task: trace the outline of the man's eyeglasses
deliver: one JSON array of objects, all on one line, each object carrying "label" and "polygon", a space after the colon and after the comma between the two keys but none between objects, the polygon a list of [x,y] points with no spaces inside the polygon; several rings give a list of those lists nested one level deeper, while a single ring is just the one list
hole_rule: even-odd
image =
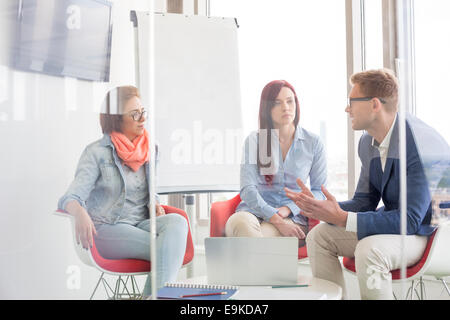
[{"label": "man's eyeglasses", "polygon": [[144,109],[141,111],[135,110],[128,113],[127,114],[131,116],[131,118],[135,121],[140,121],[144,115],[145,117],[147,113],[148,112]]},{"label": "man's eyeglasses", "polygon": [[377,97],[361,97],[359,98],[348,98],[347,105],[351,107],[351,103],[355,101],[369,101],[375,98],[379,99],[379,100],[382,104],[386,104],[386,101],[384,99]]}]

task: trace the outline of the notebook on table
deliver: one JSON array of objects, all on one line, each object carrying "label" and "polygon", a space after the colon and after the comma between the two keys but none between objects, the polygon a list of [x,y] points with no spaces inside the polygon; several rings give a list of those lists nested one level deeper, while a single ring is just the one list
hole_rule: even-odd
[{"label": "notebook on table", "polygon": [[236,286],[220,285],[192,284],[174,283],[166,283],[165,286],[158,290],[157,295],[157,299],[177,299],[200,300],[227,300],[229,299],[238,292],[239,287]]}]

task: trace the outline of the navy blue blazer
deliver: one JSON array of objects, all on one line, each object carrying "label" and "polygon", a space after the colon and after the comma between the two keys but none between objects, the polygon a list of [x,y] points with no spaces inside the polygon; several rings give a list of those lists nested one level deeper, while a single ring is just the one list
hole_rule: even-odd
[{"label": "navy blue blazer", "polygon": [[[398,116],[392,132],[384,173],[382,169],[380,155],[378,149],[372,145],[373,137],[366,133],[362,136],[359,142],[358,153],[362,163],[360,178],[353,199],[338,203],[344,211],[357,212],[357,235],[358,239],[377,234],[400,234],[400,213],[399,204],[400,188],[399,143]],[[421,160],[415,141],[410,122],[407,117],[406,124],[407,179],[407,234],[429,236],[436,228],[430,225],[432,215],[431,196]],[[377,209],[380,199],[383,201],[384,206]]]}]

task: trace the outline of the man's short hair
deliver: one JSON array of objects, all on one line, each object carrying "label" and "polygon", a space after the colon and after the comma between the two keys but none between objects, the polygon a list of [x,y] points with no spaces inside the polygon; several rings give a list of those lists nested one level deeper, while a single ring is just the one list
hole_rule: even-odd
[{"label": "man's short hair", "polygon": [[381,98],[386,101],[385,109],[390,112],[397,112],[398,108],[398,80],[391,69],[379,69],[377,70],[369,70],[353,74],[350,79],[350,82],[352,86],[358,83],[361,93],[368,97],[374,97]]}]

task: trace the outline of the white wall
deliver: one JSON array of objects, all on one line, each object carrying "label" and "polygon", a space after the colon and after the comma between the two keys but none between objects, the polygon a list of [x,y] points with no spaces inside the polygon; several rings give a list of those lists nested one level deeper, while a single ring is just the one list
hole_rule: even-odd
[{"label": "white wall", "polygon": [[[17,0],[1,0],[0,6],[0,204],[0,299],[87,299],[94,288],[99,272],[82,264],[75,254],[68,220],[52,215],[59,198],[65,191],[73,177],[80,154],[86,145],[102,136],[98,120],[98,112],[103,95],[110,87],[123,84],[134,84],[133,37],[129,14],[130,9],[145,10],[147,2],[142,1],[114,0],[114,15],[110,83],[97,83],[30,73],[14,71],[7,67],[9,42],[12,32],[5,19],[1,18]],[[156,10],[165,11],[165,0],[156,0]],[[70,280],[78,274],[72,270],[79,271],[80,287]]]}]

